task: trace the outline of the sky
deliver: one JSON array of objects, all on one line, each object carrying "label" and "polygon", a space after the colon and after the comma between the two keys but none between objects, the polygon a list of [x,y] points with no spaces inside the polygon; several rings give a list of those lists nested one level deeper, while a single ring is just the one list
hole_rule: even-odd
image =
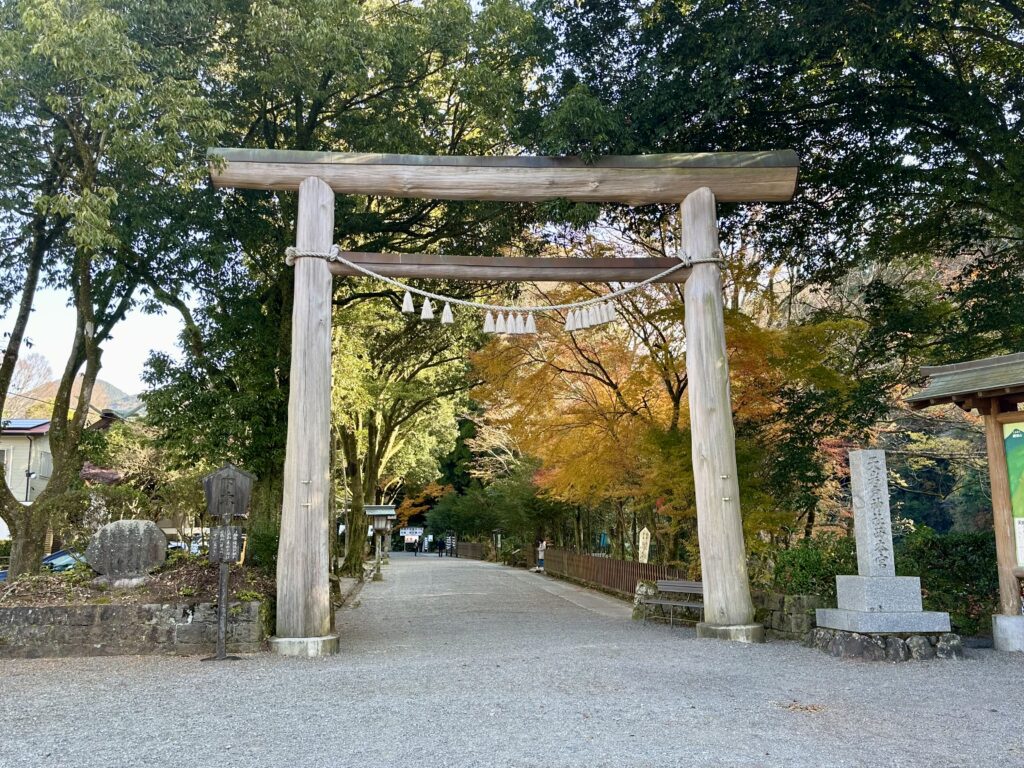
[{"label": "sky", "polygon": [[[183,324],[177,314],[147,315],[134,311],[115,327],[111,338],[103,345],[102,366],[99,378],[108,382],[130,395],[137,395],[146,388],[142,380],[144,364],[152,350],[163,351],[178,356],[177,339]],[[73,309],[68,306],[69,293],[45,288],[37,293],[34,309],[27,328],[26,337],[32,344],[30,351],[42,354],[49,362],[56,377],[60,374],[67,360],[74,334],[75,316]],[[12,328],[17,310],[15,306],[0,322],[0,334],[7,334]]]}]

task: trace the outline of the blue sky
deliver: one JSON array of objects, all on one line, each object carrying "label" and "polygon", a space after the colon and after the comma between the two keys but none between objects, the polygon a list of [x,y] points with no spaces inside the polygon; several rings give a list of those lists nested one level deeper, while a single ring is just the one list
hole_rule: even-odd
[{"label": "blue sky", "polygon": [[[180,318],[173,314],[147,315],[133,311],[114,330],[113,336],[104,346],[100,378],[134,396],[145,389],[141,378],[145,361],[153,349],[177,354],[177,337],[182,325]],[[66,292],[46,289],[37,294],[34,310],[27,329],[27,337],[32,343],[31,351],[38,352],[47,358],[56,375],[64,368],[71,345],[75,324],[75,313],[67,304],[69,296]],[[7,334],[12,328],[16,307],[0,321],[0,333]]]}]

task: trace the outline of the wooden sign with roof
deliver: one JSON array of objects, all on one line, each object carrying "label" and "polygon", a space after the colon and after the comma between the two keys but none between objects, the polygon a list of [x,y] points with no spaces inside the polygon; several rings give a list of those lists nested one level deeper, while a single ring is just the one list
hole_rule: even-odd
[{"label": "wooden sign with roof", "polygon": [[923,367],[920,372],[929,379],[925,388],[906,400],[915,409],[952,403],[967,411],[977,410],[984,419],[991,489],[1000,593],[1000,614],[993,617],[993,638],[996,649],[1024,651],[1024,617],[1022,607],[1020,578],[1024,578],[1024,412],[1018,408],[1024,400],[1024,353],[1009,355],[934,367]]}]

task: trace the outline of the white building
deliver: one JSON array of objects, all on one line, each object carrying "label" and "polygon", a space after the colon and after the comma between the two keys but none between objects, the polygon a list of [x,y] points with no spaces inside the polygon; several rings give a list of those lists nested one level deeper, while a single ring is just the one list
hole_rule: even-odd
[{"label": "white building", "polygon": [[[14,496],[24,503],[32,503],[45,487],[52,473],[52,457],[49,444],[50,421],[45,419],[11,419],[3,422],[0,431],[0,457],[4,479]],[[0,519],[0,540],[10,536],[7,526]]]}]

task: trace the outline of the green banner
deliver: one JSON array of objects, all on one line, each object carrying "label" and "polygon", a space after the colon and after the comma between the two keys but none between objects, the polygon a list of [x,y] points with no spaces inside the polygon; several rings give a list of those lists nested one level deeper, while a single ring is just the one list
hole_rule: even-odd
[{"label": "green banner", "polygon": [[1005,450],[1008,470],[1012,512],[1015,532],[1017,562],[1018,566],[1024,566],[1024,423],[1011,423],[1003,425]]}]

